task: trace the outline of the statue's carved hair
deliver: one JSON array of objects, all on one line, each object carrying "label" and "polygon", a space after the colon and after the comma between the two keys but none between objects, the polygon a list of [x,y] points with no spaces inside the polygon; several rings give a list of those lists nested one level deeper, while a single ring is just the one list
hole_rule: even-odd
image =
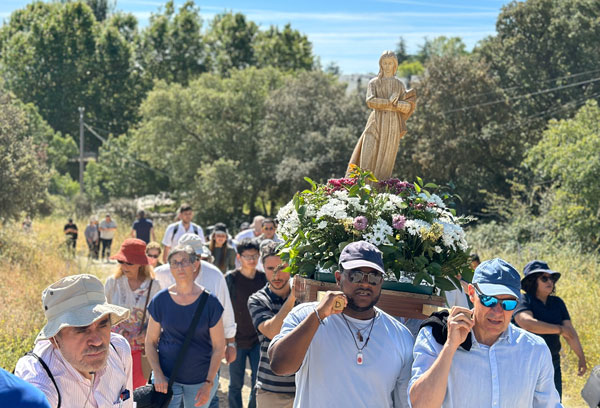
[{"label": "statue's carved hair", "polygon": [[379,68],[378,78],[383,78],[384,74],[383,70],[382,63],[384,59],[390,58],[394,60],[395,66],[394,72],[397,72],[396,71],[398,67],[398,62],[397,57],[394,51],[389,50],[385,51],[384,51],[380,57],[379,61],[379,65],[380,69]]}]

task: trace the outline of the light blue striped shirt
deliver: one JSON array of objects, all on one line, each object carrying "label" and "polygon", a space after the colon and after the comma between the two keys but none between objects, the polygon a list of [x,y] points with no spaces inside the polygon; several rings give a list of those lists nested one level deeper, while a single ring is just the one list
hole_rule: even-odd
[{"label": "light blue striped shirt", "polygon": [[[542,338],[510,324],[507,329],[491,347],[481,344],[472,336],[473,344],[470,351],[466,351],[460,347],[454,355],[448,379],[448,384],[442,408],[477,408],[487,407],[496,408],[549,408],[562,407],[559,396],[554,384],[554,371],[549,350]],[[415,343],[413,354],[412,376],[409,385],[409,390],[418,378],[432,366],[444,346],[437,343],[433,336],[431,327],[425,327],[420,331]]]}]

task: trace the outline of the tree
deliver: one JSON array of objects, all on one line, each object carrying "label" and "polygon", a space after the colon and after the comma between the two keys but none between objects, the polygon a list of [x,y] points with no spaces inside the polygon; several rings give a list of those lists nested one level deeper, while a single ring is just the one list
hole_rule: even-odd
[{"label": "tree", "polygon": [[426,38],[424,44],[420,48],[417,54],[417,57],[420,62],[424,64],[430,59],[435,56],[439,57],[446,56],[459,56],[468,54],[466,50],[466,46],[460,37],[452,37],[440,36],[430,40]]},{"label": "tree", "polygon": [[[600,3],[592,0],[555,1],[551,0],[531,0],[524,2],[513,2],[504,7],[496,23],[497,35],[484,40],[476,50],[490,65],[492,72],[500,78],[502,87],[509,89],[508,95],[514,98],[513,105],[522,115],[530,117],[525,128],[526,143],[536,144],[549,118],[563,118],[571,116],[576,106],[600,91],[600,84],[596,82],[571,86],[573,84],[597,78],[597,68],[600,62],[600,48],[596,46],[600,40],[600,29],[598,25],[598,15],[600,15]],[[553,88],[558,88],[525,98],[523,95]]]},{"label": "tree", "polygon": [[183,84],[187,84],[202,73],[207,72],[210,66],[205,42],[201,35],[202,21],[199,12],[199,8],[195,6],[193,1],[186,1],[176,14],[173,0],[166,2],[163,14],[152,14],[149,26],[141,33],[141,43],[137,53],[137,59],[149,80],[162,79],[168,82],[175,82]]},{"label": "tree", "polygon": [[412,58],[411,57],[407,52],[406,46],[406,42],[403,37],[400,37],[398,42],[396,48],[395,52],[398,60],[398,63],[401,64],[410,60]]},{"label": "tree", "polygon": [[303,188],[306,183],[303,178],[309,177],[317,181],[325,181],[329,178],[343,176],[354,146],[366,123],[367,111],[363,95],[353,94],[346,97],[345,86],[334,77],[319,71],[299,72],[296,77],[287,81],[286,86],[273,91],[266,104],[265,126],[262,132],[264,141],[260,159],[266,177],[271,180],[268,184],[271,190],[270,197],[279,204],[287,202],[295,192]]},{"label": "tree", "polygon": [[[451,183],[462,198],[461,210],[465,211],[478,212],[485,207],[485,196],[481,189],[506,195],[509,189],[506,181],[520,164],[525,148],[521,141],[522,137],[513,126],[515,122],[507,103],[484,105],[489,102],[503,99],[503,93],[496,78],[489,74],[488,65],[471,56],[445,56],[429,59],[425,73],[417,87],[418,103],[417,111],[408,122],[408,132],[401,141],[395,168],[400,178],[412,180],[417,176],[439,184]],[[482,104],[476,109],[463,109],[474,104]]]},{"label": "tree", "polygon": [[45,151],[33,143],[31,123],[28,119],[28,113],[23,109],[22,104],[0,86],[0,221],[18,218],[23,211],[33,214],[43,205],[47,194],[48,174],[44,159]]},{"label": "tree", "polygon": [[548,129],[544,131],[540,142],[528,151],[525,163],[542,181],[551,182],[551,189],[554,199],[546,214],[552,221],[550,235],[554,234],[572,242],[579,242],[585,247],[598,249],[600,244],[600,185],[598,181],[600,177],[600,111],[597,101],[588,101],[571,120],[551,120]]},{"label": "tree", "polygon": [[288,23],[281,32],[277,26],[272,26],[267,30],[259,32],[254,46],[258,67],[274,67],[284,71],[309,70],[313,69],[315,62],[312,52],[312,45],[306,36],[297,31],[292,29],[290,24]]},{"label": "tree", "polygon": [[[90,7],[81,2],[55,3],[37,2],[13,13],[8,23],[0,29],[0,70],[6,81],[6,86],[25,102],[35,104],[43,118],[57,131],[64,135],[76,136],[78,129],[78,106],[86,107],[86,121],[102,123],[102,127],[111,132],[120,133],[127,129],[136,118],[135,110],[143,93],[143,87],[138,87],[139,75],[134,68],[131,46],[114,26],[102,26],[98,24]],[[98,144],[90,142],[92,149],[97,148]]]},{"label": "tree", "polygon": [[[214,74],[204,74],[185,87],[178,84],[168,84],[164,81],[158,82],[141,106],[141,122],[133,134],[133,149],[139,152],[141,159],[168,173],[171,189],[188,193],[193,185],[197,191],[206,191],[199,187],[199,183],[222,183],[225,189],[230,185],[236,186],[237,181],[221,178],[216,181],[203,180],[194,169],[214,162],[221,158],[227,163],[238,162],[237,172],[242,181],[240,188],[236,190],[235,201],[231,203],[232,213],[223,216],[248,210],[253,216],[256,212],[256,202],[260,192],[264,190],[266,177],[257,161],[260,145],[264,142],[260,137],[264,117],[265,101],[270,91],[280,86],[282,82],[282,75],[275,69],[257,69],[252,67],[244,70],[233,70],[227,79]],[[200,201],[205,198],[190,192]]]},{"label": "tree", "polygon": [[258,30],[257,25],[251,21],[247,21],[245,16],[239,13],[228,12],[215,16],[206,35],[206,41],[210,50],[212,63],[216,72],[226,76],[231,69],[243,69],[247,67],[256,65],[256,60],[253,46]]}]

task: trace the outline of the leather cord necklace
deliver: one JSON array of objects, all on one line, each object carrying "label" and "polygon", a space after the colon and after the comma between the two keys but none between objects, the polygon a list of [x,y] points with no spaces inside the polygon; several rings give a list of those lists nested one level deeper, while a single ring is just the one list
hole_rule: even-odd
[{"label": "leather cord necklace", "polygon": [[[358,365],[362,365],[364,361],[364,357],[362,351],[367,345],[370,339],[375,320],[377,317],[377,311],[371,322],[371,326],[366,340],[362,347],[359,347],[353,332],[350,326],[349,322],[346,318],[343,313],[341,314],[351,334],[353,340],[357,349],[356,362]],[[362,336],[359,330],[359,340],[362,341]]]}]

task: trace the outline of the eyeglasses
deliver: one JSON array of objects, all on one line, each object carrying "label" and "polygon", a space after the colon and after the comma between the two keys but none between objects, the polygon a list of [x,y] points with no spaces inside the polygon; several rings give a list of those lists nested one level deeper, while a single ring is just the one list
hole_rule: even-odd
[{"label": "eyeglasses", "polygon": [[365,274],[367,277],[367,282],[372,285],[376,285],[380,284],[383,280],[383,276],[381,273],[372,271],[366,273],[358,269],[351,270],[345,270],[349,278],[350,282],[355,284],[363,281]]},{"label": "eyeglasses", "polygon": [[517,305],[518,301],[515,299],[500,300],[496,297],[490,296],[485,295],[476,288],[475,289],[479,297],[480,302],[485,306],[489,308],[493,308],[500,302],[503,310],[507,311],[511,311],[515,309]]},{"label": "eyeglasses", "polygon": [[242,258],[245,260],[251,261],[253,260],[257,260],[259,259],[259,255],[241,255],[241,259]]},{"label": "eyeglasses", "polygon": [[191,265],[191,263],[189,259],[184,259],[184,260],[180,262],[176,261],[173,260],[169,262],[171,268],[175,269],[176,268],[183,268]]},{"label": "eyeglasses", "polygon": [[154,255],[148,254],[147,253],[147,257],[156,259],[160,257],[159,256],[158,254],[152,254]]},{"label": "eyeglasses", "polygon": [[263,227],[264,230],[266,230],[270,231],[276,229],[273,227]]},{"label": "eyeglasses", "polygon": [[134,265],[134,264],[127,262],[119,260],[118,261],[119,264],[124,264],[130,266]]},{"label": "eyeglasses", "polygon": [[551,282],[556,282],[557,279],[553,276],[555,275],[543,275],[538,278],[544,283],[548,282],[548,280],[553,281]]}]

